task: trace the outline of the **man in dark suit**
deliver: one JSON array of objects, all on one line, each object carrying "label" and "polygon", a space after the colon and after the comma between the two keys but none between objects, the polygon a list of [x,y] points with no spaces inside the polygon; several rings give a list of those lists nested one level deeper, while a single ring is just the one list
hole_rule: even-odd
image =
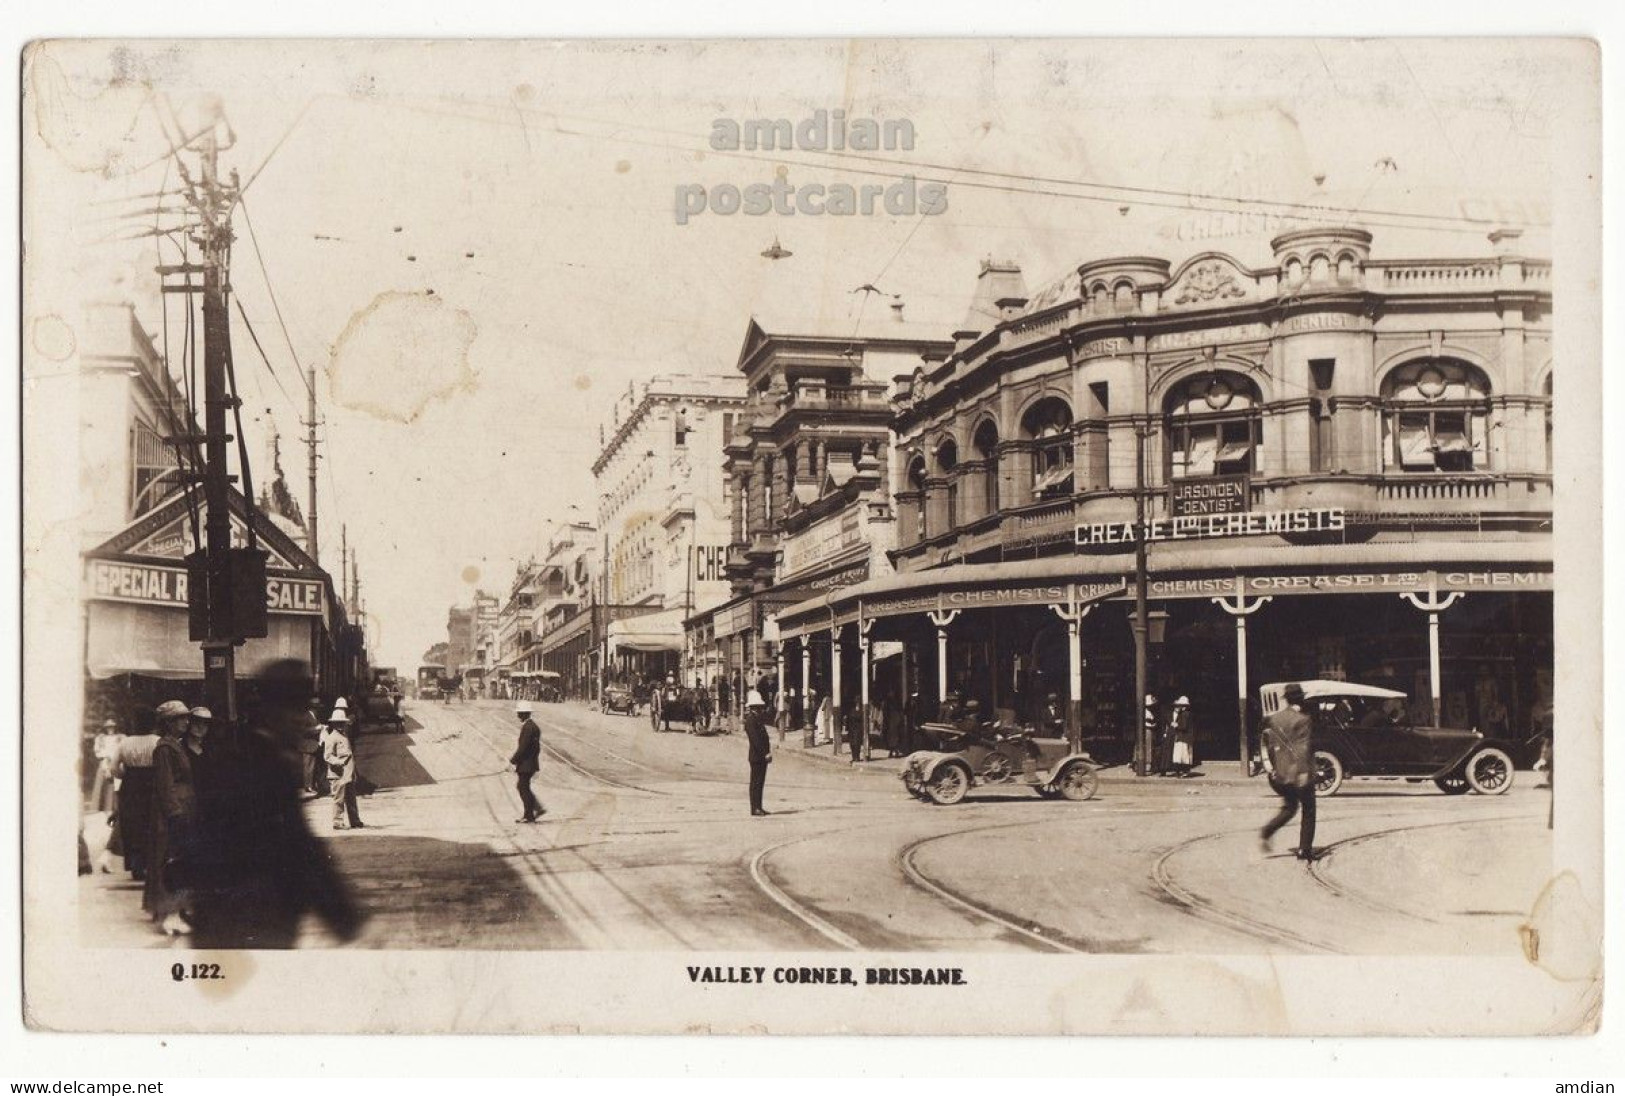
[{"label": "man in dark suit", "polygon": [[763,809],[762,803],[767,767],[771,760],[771,747],[767,729],[766,705],[759,691],[753,689],[748,694],[744,719],[744,727],[748,742],[748,754],[750,770],[749,796],[752,816],[764,816],[770,813]]},{"label": "man in dark suit", "polygon": [[537,799],[531,787],[532,778],[539,770],[541,739],[539,728],[531,717],[533,707],[531,701],[520,701],[516,706],[516,713],[521,721],[517,747],[509,762],[517,773],[517,789],[523,808],[523,816],[515,821],[526,824],[534,822],[547,812]]},{"label": "man in dark suit", "polygon": [[1293,682],[1283,689],[1285,705],[1266,719],[1263,734],[1263,747],[1267,751],[1273,774],[1271,783],[1283,802],[1281,809],[1264,827],[1261,833],[1261,843],[1265,852],[1269,852],[1271,839],[1301,808],[1299,859],[1310,861],[1314,859],[1315,809],[1314,773],[1310,717],[1303,711],[1305,695],[1301,686]]}]

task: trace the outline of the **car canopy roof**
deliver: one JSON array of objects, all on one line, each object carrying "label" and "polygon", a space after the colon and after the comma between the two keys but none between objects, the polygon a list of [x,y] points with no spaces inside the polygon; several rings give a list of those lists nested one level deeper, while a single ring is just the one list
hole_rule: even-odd
[{"label": "car canopy roof", "polygon": [[[1385,699],[1406,699],[1407,693],[1382,687],[1342,681],[1326,680],[1309,680],[1296,682],[1303,690],[1306,699],[1328,696],[1354,696]],[[1265,715],[1276,712],[1284,703],[1284,689],[1293,682],[1278,682],[1261,685],[1258,689]]]}]

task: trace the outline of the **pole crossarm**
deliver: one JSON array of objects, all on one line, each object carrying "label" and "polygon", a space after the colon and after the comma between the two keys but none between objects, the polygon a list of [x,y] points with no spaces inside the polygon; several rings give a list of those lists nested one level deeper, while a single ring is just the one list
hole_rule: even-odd
[{"label": "pole crossarm", "polygon": [[957,609],[949,610],[934,610],[928,611],[928,616],[934,625],[939,629],[945,629],[955,621],[963,610]]}]

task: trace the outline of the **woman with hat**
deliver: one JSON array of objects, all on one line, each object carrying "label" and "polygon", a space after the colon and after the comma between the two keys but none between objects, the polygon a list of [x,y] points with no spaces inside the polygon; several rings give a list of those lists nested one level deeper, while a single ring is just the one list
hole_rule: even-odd
[{"label": "woman with hat", "polygon": [[334,801],[334,829],[363,828],[356,800],[356,764],[354,751],[350,738],[350,718],[342,699],[329,718],[324,747],[324,759],[327,763]]},{"label": "woman with hat", "polygon": [[188,935],[193,930],[186,916],[189,897],[185,876],[190,868],[188,844],[196,809],[196,792],[191,760],[183,743],[191,714],[183,702],[166,701],[157,711],[160,737],[152,755],[153,776],[149,860],[142,903],[166,935]]},{"label": "woman with hat", "polygon": [[1181,695],[1175,701],[1169,719],[1169,732],[1172,739],[1171,760],[1174,776],[1182,778],[1190,777],[1195,767],[1194,754],[1194,733],[1188,696]]}]

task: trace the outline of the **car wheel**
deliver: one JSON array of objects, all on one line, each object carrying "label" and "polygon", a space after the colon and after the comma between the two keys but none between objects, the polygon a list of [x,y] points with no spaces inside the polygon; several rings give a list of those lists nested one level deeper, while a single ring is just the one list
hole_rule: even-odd
[{"label": "car wheel", "polygon": [[1090,799],[1098,792],[1099,782],[1098,772],[1091,766],[1082,762],[1072,762],[1063,771],[1057,783],[1058,794],[1068,800],[1081,801]]},{"label": "car wheel", "polygon": [[962,765],[949,763],[938,767],[925,784],[925,791],[930,800],[937,805],[948,806],[960,802],[968,792],[970,784],[969,774]]},{"label": "car wheel", "polygon": [[1497,795],[1505,793],[1512,785],[1514,777],[1514,767],[1510,757],[1502,750],[1488,746],[1472,756],[1465,766],[1466,779],[1474,791],[1486,795]]},{"label": "car wheel", "polygon": [[1326,796],[1334,795],[1340,788],[1345,778],[1344,767],[1335,755],[1322,751],[1316,751],[1313,758],[1315,789],[1317,795]]},{"label": "car wheel", "polygon": [[1434,782],[1441,791],[1448,795],[1459,795],[1464,794],[1470,790],[1470,785],[1463,771],[1459,770],[1446,775],[1434,778]]}]

